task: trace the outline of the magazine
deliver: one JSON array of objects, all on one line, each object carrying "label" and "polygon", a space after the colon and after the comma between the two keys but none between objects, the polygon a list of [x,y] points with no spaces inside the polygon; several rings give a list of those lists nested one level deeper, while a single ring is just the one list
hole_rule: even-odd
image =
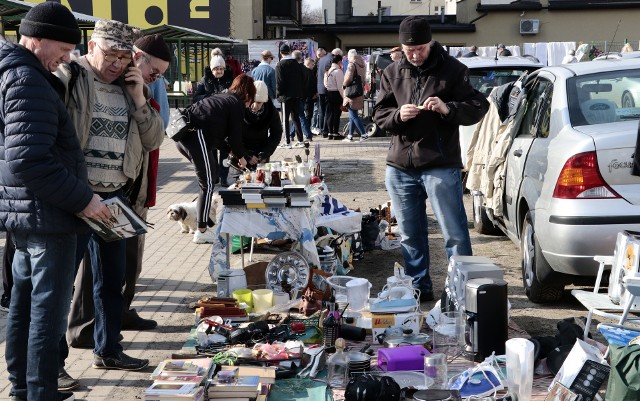
[{"label": "magazine", "polygon": [[113,217],[106,223],[102,221],[91,218],[81,217],[104,241],[115,241],[147,233],[147,225],[145,221],[136,214],[130,206],[119,197],[108,198],[101,202],[108,207]]}]

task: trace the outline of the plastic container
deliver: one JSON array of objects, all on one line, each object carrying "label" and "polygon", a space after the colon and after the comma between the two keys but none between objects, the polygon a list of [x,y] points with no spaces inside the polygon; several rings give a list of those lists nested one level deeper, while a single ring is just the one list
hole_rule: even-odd
[{"label": "plastic container", "polygon": [[367,279],[361,278],[356,278],[346,283],[347,293],[347,300],[349,303],[349,308],[356,311],[364,309],[368,302],[371,287],[372,287],[371,283]]},{"label": "plastic container", "polygon": [[506,358],[507,380],[507,385],[510,391],[516,394],[518,401],[531,401],[534,367],[534,344],[528,340],[523,338],[515,338],[506,341]]},{"label": "plastic container", "polygon": [[356,277],[335,275],[330,277],[326,278],[326,281],[335,292],[336,302],[346,302],[347,298],[347,293],[346,284],[352,280]]},{"label": "plastic container", "polygon": [[245,303],[248,307],[248,312],[252,311],[253,305],[252,290],[248,289],[238,289],[234,291],[233,290],[232,296],[240,303]]},{"label": "plastic container", "polygon": [[253,302],[254,312],[259,313],[263,312],[270,308],[273,304],[273,290],[267,289],[259,289],[253,291]]}]

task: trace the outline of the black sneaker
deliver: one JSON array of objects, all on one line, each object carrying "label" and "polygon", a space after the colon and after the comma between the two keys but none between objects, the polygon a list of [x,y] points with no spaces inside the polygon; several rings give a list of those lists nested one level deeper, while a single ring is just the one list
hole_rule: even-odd
[{"label": "black sneaker", "polygon": [[58,401],[73,401],[75,400],[75,396],[74,393],[70,392],[60,392],[59,390],[58,395]]},{"label": "black sneaker", "polygon": [[105,356],[100,356],[94,353],[94,358],[93,367],[99,369],[111,369],[133,371],[141,370],[148,366],[150,360],[135,358],[128,356],[121,351],[114,354]]},{"label": "black sneaker", "polygon": [[432,290],[422,290],[420,294],[420,302],[426,302],[433,301],[434,299],[434,295]]},{"label": "black sneaker", "polygon": [[79,387],[80,384],[79,381],[73,378],[68,374],[64,368],[59,369],[58,382],[58,391],[70,391]]},{"label": "black sneaker", "polygon": [[9,312],[10,302],[10,297],[5,294],[3,294],[0,299],[0,311]]}]

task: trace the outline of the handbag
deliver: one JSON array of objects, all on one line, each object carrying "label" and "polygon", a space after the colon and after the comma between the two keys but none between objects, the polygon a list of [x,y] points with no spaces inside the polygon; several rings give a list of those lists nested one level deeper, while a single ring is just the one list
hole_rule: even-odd
[{"label": "handbag", "polygon": [[176,109],[171,109],[168,126],[166,130],[167,136],[175,141],[179,141],[185,137],[189,133],[195,131],[195,127],[192,126],[189,115],[186,109],[174,108]]},{"label": "handbag", "polygon": [[344,91],[345,97],[351,98],[351,99],[363,96],[364,92],[363,84],[362,79],[358,73],[354,65],[354,76],[351,83],[347,86],[346,86]]}]

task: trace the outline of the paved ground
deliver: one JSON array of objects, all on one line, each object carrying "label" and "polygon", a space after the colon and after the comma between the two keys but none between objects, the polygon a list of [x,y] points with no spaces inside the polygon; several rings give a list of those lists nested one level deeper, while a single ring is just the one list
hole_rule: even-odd
[{"label": "paved ground", "polygon": [[[72,376],[80,379],[81,387],[75,394],[77,399],[90,401],[123,399],[130,400],[143,398],[143,390],[150,385],[149,375],[158,362],[179,351],[194,320],[193,310],[188,309],[187,304],[202,295],[212,295],[214,289],[207,271],[211,246],[192,244],[191,235],[181,234],[177,223],[167,219],[165,212],[168,205],[176,202],[189,201],[195,198],[197,189],[191,166],[176,150],[172,140],[166,140],[161,149],[157,206],[150,210],[148,220],[156,225],[147,236],[143,269],[133,306],[145,317],[157,320],[160,326],[155,330],[143,332],[129,331],[123,332],[125,352],[132,356],[150,358],[150,367],[140,372],[103,371],[91,368],[92,351],[73,349],[67,361],[67,370]],[[370,160],[384,157],[388,143],[387,138],[373,138],[366,142],[348,143],[318,139],[312,144],[321,143],[323,160],[329,165],[346,159],[350,164],[355,160]],[[6,314],[0,311],[0,400],[8,399],[9,383],[7,377],[5,358],[5,336]],[[277,160],[299,154],[304,158],[304,149],[278,149],[273,159]],[[237,255],[234,262],[239,263]]]}]

